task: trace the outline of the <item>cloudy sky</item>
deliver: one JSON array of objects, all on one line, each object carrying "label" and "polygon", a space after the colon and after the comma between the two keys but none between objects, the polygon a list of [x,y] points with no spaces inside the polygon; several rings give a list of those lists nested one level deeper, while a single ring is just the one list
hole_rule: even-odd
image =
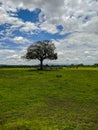
[{"label": "cloudy sky", "polygon": [[98,0],[0,0],[0,64],[39,64],[39,62],[37,61],[28,61],[20,58],[26,53],[26,51],[27,47],[31,44],[37,41],[42,40],[52,40],[53,43],[55,43],[57,54],[58,52],[58,60],[54,61],[46,61],[43,63],[56,64],[73,64],[71,63],[77,64],[81,63],[86,64],[91,64],[98,63]]}]

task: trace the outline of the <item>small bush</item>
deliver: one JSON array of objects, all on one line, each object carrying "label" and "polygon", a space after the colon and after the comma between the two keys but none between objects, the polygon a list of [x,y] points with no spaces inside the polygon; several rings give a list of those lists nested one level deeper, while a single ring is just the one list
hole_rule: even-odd
[{"label": "small bush", "polygon": [[57,78],[61,78],[63,76],[61,75],[56,75]]}]

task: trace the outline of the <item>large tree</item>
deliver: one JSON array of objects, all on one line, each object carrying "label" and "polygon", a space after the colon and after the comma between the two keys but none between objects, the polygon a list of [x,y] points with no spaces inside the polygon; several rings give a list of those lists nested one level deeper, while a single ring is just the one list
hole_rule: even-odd
[{"label": "large tree", "polygon": [[40,62],[40,69],[43,70],[43,61],[46,59],[54,60],[57,59],[57,53],[55,53],[55,48],[56,50],[54,43],[50,42],[52,41],[45,40],[43,41],[39,41],[33,44],[28,47],[27,52],[25,56],[26,59],[30,59],[30,60],[34,59],[38,59]]}]

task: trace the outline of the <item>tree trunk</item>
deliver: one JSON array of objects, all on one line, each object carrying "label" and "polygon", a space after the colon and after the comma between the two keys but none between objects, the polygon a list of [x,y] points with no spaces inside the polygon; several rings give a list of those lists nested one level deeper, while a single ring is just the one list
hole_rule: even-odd
[{"label": "tree trunk", "polygon": [[43,59],[41,59],[40,62],[40,70],[43,70]]}]

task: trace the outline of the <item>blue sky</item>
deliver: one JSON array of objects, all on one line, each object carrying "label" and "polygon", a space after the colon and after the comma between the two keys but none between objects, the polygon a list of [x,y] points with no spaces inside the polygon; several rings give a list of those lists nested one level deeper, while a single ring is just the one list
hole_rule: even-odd
[{"label": "blue sky", "polygon": [[48,64],[46,63],[53,64],[73,64],[71,63],[77,64],[82,63],[87,64],[91,64],[98,63],[98,1],[94,0],[76,0],[78,1],[70,0],[54,0],[56,1],[50,0],[24,0],[16,0],[18,1],[10,0],[0,0],[0,39],[0,64],[39,64],[39,62],[37,61],[29,61],[21,59],[21,56],[25,54],[28,46],[33,43],[40,40],[52,40],[56,46],[56,50],[58,54],[58,60],[54,61],[47,61],[47,60],[43,63]]}]

